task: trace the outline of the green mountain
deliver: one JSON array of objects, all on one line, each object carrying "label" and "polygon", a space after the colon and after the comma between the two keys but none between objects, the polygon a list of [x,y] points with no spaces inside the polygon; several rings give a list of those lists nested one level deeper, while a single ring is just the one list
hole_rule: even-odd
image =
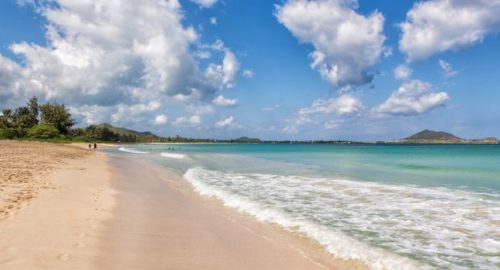
[{"label": "green mountain", "polygon": [[422,143],[460,143],[465,141],[465,140],[454,135],[446,132],[428,130],[424,130],[422,131],[417,133],[402,140],[407,142]]},{"label": "green mountain", "polygon": [[133,130],[120,127],[116,127],[108,123],[105,123],[97,125],[88,127],[87,129],[95,130],[93,133],[102,140],[107,141],[135,142],[158,142],[163,140],[164,138],[158,136],[150,132],[141,132]]},{"label": "green mountain", "polygon": [[115,133],[119,135],[126,136],[130,136],[130,135],[134,136],[143,137],[151,137],[160,138],[160,137],[148,131],[144,132],[141,132],[133,130],[120,127],[116,127],[108,123],[104,123],[102,124],[96,125],[96,127],[101,128],[106,128]]}]

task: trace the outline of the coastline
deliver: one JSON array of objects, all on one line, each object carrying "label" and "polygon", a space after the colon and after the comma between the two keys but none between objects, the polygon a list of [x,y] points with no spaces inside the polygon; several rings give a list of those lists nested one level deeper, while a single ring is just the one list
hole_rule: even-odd
[{"label": "coastline", "polygon": [[286,231],[277,225],[262,223],[250,216],[225,207],[220,200],[204,197],[195,192],[192,186],[175,173],[158,165],[125,155],[111,155],[110,160],[113,170],[113,182],[117,190],[117,203],[114,213],[115,218],[107,221],[104,227],[104,237],[100,247],[101,253],[98,264],[101,269],[278,269],[369,269],[358,261],[335,258],[326,252],[324,248],[312,239]]},{"label": "coastline", "polygon": [[[42,152],[33,151],[33,155],[45,160],[45,172],[36,177],[32,173],[25,176],[32,179],[39,178],[40,184],[32,185],[36,192],[31,198],[19,203],[16,210],[0,221],[0,269],[216,269],[368,269],[358,261],[338,259],[326,252],[323,247],[309,238],[291,233],[276,225],[261,223],[250,216],[225,207],[220,201],[204,197],[195,192],[190,184],[168,169],[136,159],[115,156],[102,152],[87,151],[86,145],[58,145],[42,143],[6,142],[21,147],[21,151],[42,146]],[[15,169],[22,169],[32,163],[33,156],[26,156]],[[56,153],[57,158],[46,154],[47,148]],[[8,157],[16,159],[18,154]]]}]

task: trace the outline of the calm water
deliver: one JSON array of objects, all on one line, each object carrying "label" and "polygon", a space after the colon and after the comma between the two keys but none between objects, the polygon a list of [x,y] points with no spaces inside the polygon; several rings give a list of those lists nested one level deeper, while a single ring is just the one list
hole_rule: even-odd
[{"label": "calm water", "polygon": [[375,269],[500,269],[500,145],[422,145],[412,146],[390,145],[135,145],[109,151],[145,158],[175,170],[201,194],[219,198],[228,206],[250,214],[262,221],[276,223],[290,230],[301,232],[318,241],[330,252],[337,256],[362,260]]}]

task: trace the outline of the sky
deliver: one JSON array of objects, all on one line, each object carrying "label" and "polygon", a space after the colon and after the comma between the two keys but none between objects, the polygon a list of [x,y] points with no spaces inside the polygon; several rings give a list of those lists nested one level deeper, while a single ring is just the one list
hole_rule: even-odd
[{"label": "sky", "polygon": [[465,138],[500,137],[500,35],[500,0],[429,0],[425,1],[361,0],[279,0],[275,1],[211,0],[4,0],[0,2],[0,109],[21,106],[34,95],[42,102],[56,102],[66,104],[79,127],[106,122],[142,131],[148,130],[160,135],[226,139],[247,136],[265,139],[317,139],[386,140],[403,138],[424,129],[448,131]]}]

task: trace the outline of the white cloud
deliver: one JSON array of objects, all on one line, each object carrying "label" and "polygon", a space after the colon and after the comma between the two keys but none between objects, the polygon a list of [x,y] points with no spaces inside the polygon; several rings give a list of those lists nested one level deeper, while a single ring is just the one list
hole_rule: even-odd
[{"label": "white cloud", "polygon": [[214,108],[211,105],[207,104],[201,104],[195,105],[191,104],[191,105],[186,106],[186,111],[191,113],[195,115],[204,115],[211,114],[214,112]]},{"label": "white cloud", "polygon": [[234,122],[234,118],[235,117],[232,116],[222,119],[221,120],[216,122],[215,125],[218,128],[241,128],[241,125],[238,124]]},{"label": "white cloud", "polygon": [[210,20],[210,24],[213,25],[217,25],[217,18],[215,17],[211,17]]},{"label": "white cloud", "polygon": [[236,99],[232,99],[226,98],[222,95],[218,95],[217,97],[213,99],[212,103],[215,105],[223,107],[229,107],[238,105],[238,100]]},{"label": "white cloud", "polygon": [[383,31],[384,17],[380,12],[376,11],[367,16],[360,15],[355,10],[358,1],[352,0],[289,0],[282,6],[278,6],[276,15],[279,21],[302,42],[312,44],[315,49],[310,55],[312,60],[311,67],[318,71],[323,77],[335,86],[359,85],[371,82],[373,78],[367,70],[376,63],[385,50],[383,45],[385,38]]},{"label": "white cloud", "polygon": [[243,71],[242,75],[247,78],[253,78],[254,76],[254,72],[251,70],[246,69],[246,70]]},{"label": "white cloud", "polygon": [[428,112],[445,103],[449,98],[448,94],[444,92],[432,92],[432,86],[428,83],[417,80],[412,80],[401,85],[399,89],[391,94],[391,96],[384,102],[374,109],[374,112],[379,113],[395,115],[416,115]]},{"label": "white cloud", "polygon": [[409,79],[413,71],[412,69],[405,65],[398,65],[394,70],[394,77],[399,80],[405,80]]},{"label": "white cloud", "polygon": [[361,109],[362,105],[360,101],[356,98],[348,94],[344,94],[336,98],[322,99],[316,99],[310,107],[303,108],[299,110],[299,115],[305,116],[315,114],[329,114],[334,113],[338,115],[350,114],[357,112]]},{"label": "white cloud", "polygon": [[195,116],[187,117],[179,117],[174,121],[174,125],[182,125],[186,126],[195,127],[199,126],[202,122],[202,120],[200,116],[194,115]]},{"label": "white cloud", "polygon": [[280,105],[279,104],[275,104],[275,105],[268,107],[264,107],[263,106],[262,111],[268,112],[276,110],[280,108]]},{"label": "white cloud", "polygon": [[319,122],[316,120],[325,120],[327,124],[323,124],[324,128],[329,129],[334,128],[332,123],[336,123],[337,126],[342,120],[338,119],[334,121],[330,120],[332,114],[338,117],[348,117],[357,113],[363,108],[362,103],[354,96],[348,94],[344,94],[336,98],[322,99],[315,100],[309,107],[302,108],[298,111],[296,116],[283,130],[284,132],[291,133],[296,133],[299,131],[299,127],[307,124]]},{"label": "white cloud", "polygon": [[162,114],[161,115],[157,115],[154,120],[154,124],[157,125],[162,125],[167,123],[168,121],[168,117],[166,115]]},{"label": "white cloud", "polygon": [[201,7],[208,8],[212,7],[214,4],[218,2],[218,0],[190,0],[193,2],[201,6]]},{"label": "white cloud", "polygon": [[456,76],[459,72],[453,69],[453,67],[449,63],[445,61],[440,59],[438,62],[440,66],[444,73],[445,77],[452,77]]},{"label": "white cloud", "polygon": [[[11,51],[22,59],[22,65],[0,55],[0,106],[16,106],[25,102],[27,98],[36,95],[42,102],[53,100],[66,104],[74,109],[80,123],[86,123],[96,121],[129,121],[139,123],[140,119],[145,123],[154,118],[160,109],[166,109],[167,104],[172,100],[195,103],[200,100],[210,101],[221,88],[234,86],[234,79],[239,69],[239,62],[229,49],[224,47],[220,40],[214,44],[214,48],[192,52],[193,45],[198,44],[198,35],[193,28],[183,26],[183,12],[177,0],[162,1],[152,0],[96,0],[78,1],[50,0],[50,6],[48,1],[23,1],[23,4],[31,4],[38,13],[46,19],[46,42],[44,46],[22,42],[10,45]],[[197,59],[212,59],[211,51],[217,47],[225,54],[220,64],[212,63],[208,65],[220,67],[220,82],[214,83],[198,66]],[[135,113],[127,115],[127,108],[142,108],[154,101],[160,105],[155,110],[139,110]],[[107,112],[103,115],[94,115],[103,111]]]},{"label": "white cloud", "polygon": [[399,45],[401,51],[407,54],[408,61],[412,61],[424,59],[436,53],[443,52],[449,50],[455,50],[481,42],[488,33],[497,32],[500,27],[500,0],[476,0],[472,1],[462,0],[430,0],[432,1],[417,2],[407,14],[406,21],[400,24],[401,29],[403,33]]},{"label": "white cloud", "polygon": [[229,49],[223,48],[224,56],[222,64],[210,64],[207,68],[205,72],[205,76],[208,81],[213,85],[218,88],[230,88],[234,87],[235,79],[240,67],[240,64],[233,53]]}]

